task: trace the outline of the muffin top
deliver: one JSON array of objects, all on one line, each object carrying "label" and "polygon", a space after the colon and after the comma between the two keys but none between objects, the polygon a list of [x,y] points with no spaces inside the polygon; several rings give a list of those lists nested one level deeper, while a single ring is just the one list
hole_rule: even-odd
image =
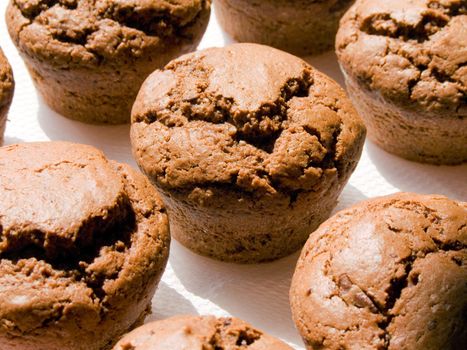
[{"label": "muffin top", "polygon": [[312,348],[341,349],[461,349],[467,342],[467,321],[465,317],[467,308],[467,203],[453,201],[443,196],[401,193],[364,202],[340,212],[325,223],[311,235],[299,259],[291,287],[291,302],[295,321],[303,337]]},{"label": "muffin top", "polygon": [[351,78],[355,79],[368,90],[375,91],[394,104],[417,111],[424,111],[430,115],[457,118],[467,118],[467,0],[357,0],[341,21],[340,27],[336,40],[336,48],[339,61],[343,69]]},{"label": "muffin top", "polygon": [[167,260],[169,239],[167,216],[158,195],[145,178],[128,166],[109,161],[94,147],[61,142],[16,145],[0,148],[0,233],[0,335],[10,337],[38,334],[45,327],[59,324],[62,331],[70,327],[93,329],[105,320],[107,312],[115,307],[121,308],[130,307],[147,281],[147,276],[163,269]]},{"label": "muffin top", "polygon": [[14,83],[13,75],[11,67],[7,59],[4,55],[3,51],[0,48],[0,111],[4,107],[9,105],[13,97]]},{"label": "muffin top", "polygon": [[138,328],[125,336],[115,345],[114,350],[214,350],[218,349],[231,350],[293,350],[281,341],[261,332],[245,322],[235,318],[217,318],[213,316],[177,316],[165,320],[153,322]]},{"label": "muffin top", "polygon": [[228,185],[252,193],[275,193],[279,191],[318,190],[324,177],[346,177],[359,157],[365,133],[365,128],[342,89],[333,81],[297,57],[269,47],[253,44],[237,44],[222,48],[212,48],[183,56],[169,63],[164,70],[157,70],[145,81],[133,106],[131,135],[134,155],[143,171],[162,189],[185,190]]},{"label": "muffin top", "polygon": [[139,57],[150,52],[162,50],[167,46],[180,44],[187,40],[189,41],[198,27],[197,22],[198,17],[209,12],[210,0],[54,0],[11,0],[7,12],[7,24],[11,36],[27,54],[38,59],[47,61],[56,66],[93,66],[104,61],[121,61]]}]

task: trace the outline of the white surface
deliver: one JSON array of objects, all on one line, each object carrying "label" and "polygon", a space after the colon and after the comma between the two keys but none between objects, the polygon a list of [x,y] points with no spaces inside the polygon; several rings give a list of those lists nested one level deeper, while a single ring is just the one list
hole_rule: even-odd
[{"label": "white surface", "polygon": [[[276,262],[268,264],[245,266],[223,263],[195,255],[173,241],[169,263],[153,302],[153,313],[147,320],[159,319],[182,313],[191,314],[235,315],[268,332],[285,340],[298,350],[304,348],[292,322],[288,302],[288,290],[298,253]],[[50,110],[37,95],[24,66],[8,36],[3,18],[0,27],[0,44],[13,67],[16,83],[15,97],[9,115],[4,144],[30,141],[51,140],[65,140],[94,145],[104,151],[109,158],[135,165],[131,155],[128,133],[130,126],[92,126],[66,119]],[[407,161],[386,153],[367,141],[360,163],[343,192],[337,210],[367,198],[402,191],[443,194],[456,199],[467,200],[467,165],[453,167],[424,165]],[[343,82],[333,52],[309,60],[309,62],[341,83]],[[220,30],[213,14],[209,27],[200,47],[223,46],[230,41]],[[0,0],[0,12],[2,16],[8,0]]]}]

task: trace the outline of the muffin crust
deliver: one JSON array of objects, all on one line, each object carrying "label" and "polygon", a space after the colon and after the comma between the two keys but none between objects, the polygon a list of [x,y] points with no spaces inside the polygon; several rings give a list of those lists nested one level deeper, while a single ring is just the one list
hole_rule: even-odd
[{"label": "muffin crust", "polygon": [[237,44],[224,48],[214,48],[184,56],[171,62],[164,70],[153,73],[143,85],[132,110],[131,138],[134,155],[140,167],[160,190],[171,213],[171,228],[173,236],[185,245],[202,254],[225,260],[240,262],[253,262],[275,259],[299,249],[312,229],[324,220],[336,203],[336,199],[359,159],[365,134],[365,128],[341,88],[337,84],[296,57],[276,49],[254,44]]},{"label": "muffin crust", "polygon": [[10,21],[10,33],[14,41],[21,43],[21,49],[38,60],[49,60],[53,58],[50,62],[54,67],[68,68],[85,65],[95,66],[109,60],[116,65],[120,64],[114,58],[126,59],[139,57],[168,43],[176,43],[193,35],[193,25],[204,10],[208,1],[202,0],[183,0],[171,1],[159,0],[153,1],[135,0],[12,0],[8,10]]},{"label": "muffin crust", "polygon": [[337,51],[341,64],[346,72],[372,91],[378,91],[381,95],[395,103],[412,109],[431,112],[445,118],[467,118],[467,112],[467,23],[467,0],[446,0],[440,1],[418,0],[399,0],[390,2],[362,0],[345,15],[337,40]]},{"label": "muffin crust", "polygon": [[378,349],[461,349],[467,340],[465,313],[467,306],[467,204],[450,200],[442,196],[401,193],[364,202],[340,212],[320,226],[310,237],[301,254],[292,282],[290,294],[293,317],[308,349],[339,349],[343,348]]},{"label": "muffin crust", "polygon": [[439,164],[455,164],[467,161],[467,65],[467,0],[400,0],[388,2],[376,0],[358,0],[342,19],[336,40],[337,55],[346,79],[347,89],[357,109],[367,125],[370,138],[386,150],[411,160]]},{"label": "muffin crust", "polygon": [[214,350],[218,349],[231,350],[292,350],[285,343],[268,335],[237,318],[225,317],[217,318],[213,316],[176,316],[169,319],[153,322],[140,327],[127,335],[117,343],[113,350],[180,350],[184,349],[197,350]]},{"label": "muffin crust", "polygon": [[[364,129],[347,98],[337,84],[296,57],[263,46],[252,44],[236,44],[224,49],[210,49],[182,57],[170,63],[164,70],[153,73],[144,84],[132,111],[132,132],[134,151],[145,172],[157,181],[159,186],[169,189],[182,189],[213,184],[232,184],[244,191],[273,194],[278,191],[313,190],[319,188],[321,177],[345,177],[352,166],[360,145],[354,138],[361,140],[364,136]],[[226,59],[230,62],[242,62],[241,70],[233,64],[225,64]]]},{"label": "muffin crust", "polygon": [[106,160],[102,153],[89,146],[55,142],[7,146],[0,149],[0,186],[3,196],[0,207],[0,347],[5,350],[21,348],[25,350],[106,349],[114,343],[117,337],[143,320],[168,258],[169,233],[167,216],[160,200],[146,179],[128,166]]}]

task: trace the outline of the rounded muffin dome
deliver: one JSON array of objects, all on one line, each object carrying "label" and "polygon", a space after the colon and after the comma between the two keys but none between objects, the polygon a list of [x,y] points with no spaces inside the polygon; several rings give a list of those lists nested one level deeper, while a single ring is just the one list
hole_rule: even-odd
[{"label": "rounded muffin dome", "polygon": [[301,59],[273,48],[254,44],[237,44],[222,48],[213,48],[182,56],[150,75],[141,88],[132,110],[131,142],[135,159],[142,170],[160,190],[169,209],[171,217],[171,231],[174,237],[190,248],[202,254],[229,261],[248,262],[271,260],[291,253],[300,248],[311,230],[325,219],[336,203],[336,199],[358,162],[365,136],[365,128],[342,89],[331,79],[314,69]]},{"label": "rounded muffin dome", "polygon": [[410,160],[438,164],[457,164],[467,161],[467,68],[466,64],[467,50],[467,2],[463,0],[398,0],[394,1],[372,0],[357,0],[342,19],[336,39],[336,51],[345,79],[348,92],[367,127],[369,138],[387,151]]},{"label": "rounded muffin dome", "polygon": [[415,350],[438,349],[462,349],[467,342],[467,327],[465,315],[467,304],[467,203],[453,201],[443,196],[400,193],[363,202],[336,214],[311,235],[302,252],[294,274],[290,291],[290,299],[294,321],[308,349],[411,349]]},{"label": "rounded muffin dome", "polygon": [[2,197],[0,204],[0,349],[5,350],[15,349],[32,350],[102,350],[110,347],[119,336],[143,321],[168,258],[170,235],[165,209],[156,192],[145,178],[128,166],[107,160],[101,152],[90,146],[59,142],[14,145],[0,148],[0,190]]},{"label": "rounded muffin dome", "polygon": [[357,80],[368,89],[376,91],[395,104],[424,112],[430,112],[441,117],[450,118],[467,117],[467,83],[465,79],[467,69],[465,65],[467,52],[467,2],[459,0],[440,1],[436,0],[399,0],[390,2],[379,0],[358,0],[342,20],[336,43],[339,61],[346,73]]},{"label": "rounded muffin dome", "polygon": [[113,350],[196,350],[200,349],[213,350],[219,349],[238,350],[293,350],[287,344],[255,328],[249,324],[239,319],[231,317],[225,317],[217,318],[213,316],[176,316],[167,319],[146,324],[125,335],[116,345]]},{"label": "rounded muffin dome", "polygon": [[186,43],[193,38],[198,30],[197,19],[209,11],[210,0],[178,0],[174,1],[158,0],[154,1],[138,0],[60,0],[56,1],[32,0],[10,0],[7,15],[9,32],[14,42],[18,44],[21,51],[40,61],[47,61],[54,67],[67,68],[87,66],[98,66],[106,63],[121,66],[152,52],[159,52],[168,46]]},{"label": "rounded muffin dome", "polygon": [[132,141],[137,160],[146,173],[157,180],[158,185],[165,188],[186,188],[206,184],[232,184],[244,190],[274,193],[281,190],[312,190],[325,177],[345,177],[355,165],[355,156],[360,150],[364,130],[359,118],[343,92],[336,83],[295,56],[264,46],[252,44],[236,44],[225,48],[213,48],[187,55],[173,61],[164,68],[153,73],[142,86],[132,112]]}]

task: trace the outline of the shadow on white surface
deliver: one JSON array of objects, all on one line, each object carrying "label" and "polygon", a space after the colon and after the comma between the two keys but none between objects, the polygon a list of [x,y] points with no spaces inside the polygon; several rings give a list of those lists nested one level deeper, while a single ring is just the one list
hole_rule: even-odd
[{"label": "shadow on white surface", "polygon": [[[199,314],[195,306],[187,299],[166,283],[161,280],[153,300],[153,308],[154,312],[145,319],[145,323],[157,320],[159,320],[182,314],[191,315],[197,315]],[[177,307],[173,308],[175,304]]]},{"label": "shadow on white surface", "polygon": [[344,82],[344,78],[340,70],[337,60],[336,54],[332,50],[317,56],[309,56],[302,58],[315,68],[332,78],[344,88],[345,86]]},{"label": "shadow on white surface", "polygon": [[91,145],[96,147],[104,152],[108,158],[130,164],[137,167],[132,157],[129,136],[129,132],[130,128],[129,124],[112,126],[106,125],[96,125],[83,123],[66,118],[55,112],[48,107],[42,99],[40,99],[38,114],[38,121],[42,130],[52,140],[61,140]]},{"label": "shadow on white surface", "polygon": [[351,206],[357,203],[368,199],[368,197],[366,196],[354,186],[348,183],[344,188],[344,189],[338,199],[338,203],[336,207],[333,211],[332,215],[338,211],[342,210]]},{"label": "shadow on white surface", "polygon": [[4,139],[3,144],[0,144],[0,146],[4,146],[14,144],[22,143],[26,142],[28,142],[22,139],[17,137],[13,137],[5,135]]},{"label": "shadow on white surface", "polygon": [[222,32],[223,46],[226,46],[232,44],[237,43],[237,41],[233,39],[230,35],[223,31]]},{"label": "shadow on white surface", "polygon": [[288,297],[290,283],[298,256],[299,252],[275,262],[255,265],[240,265],[221,262],[197,255],[182,246],[175,241],[172,245],[171,260],[171,265],[178,278],[189,292],[210,300],[234,316],[241,318],[264,330],[269,333],[279,337],[290,343],[302,346],[299,336],[294,327],[291,317]]},{"label": "shadow on white surface", "polygon": [[211,9],[211,14],[209,23],[208,28],[199,46],[198,45],[198,50],[200,50],[212,47],[222,47],[231,44],[236,42],[227,34],[222,30],[218,23],[217,18],[215,12],[216,12],[215,3],[214,3]]},{"label": "shadow on white surface", "polygon": [[415,192],[425,194],[442,194],[454,199],[467,201],[467,164],[455,166],[441,166],[425,164],[409,161],[391,154],[385,151],[369,140],[367,146],[368,155],[373,163],[384,178],[395,187],[406,192]]}]

